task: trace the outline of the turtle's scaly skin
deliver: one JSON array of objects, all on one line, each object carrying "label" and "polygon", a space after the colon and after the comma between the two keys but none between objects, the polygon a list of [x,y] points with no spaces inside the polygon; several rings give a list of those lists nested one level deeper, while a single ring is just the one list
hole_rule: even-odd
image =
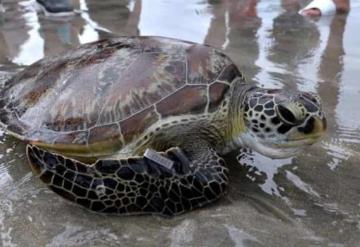
[{"label": "turtle's scaly skin", "polygon": [[73,157],[99,157],[112,154],[139,137],[149,127],[164,118],[186,114],[194,115],[214,112],[219,108],[233,79],[242,75],[228,57],[217,50],[207,46],[165,38],[153,37],[125,37],[116,39],[101,41],[84,45],[61,56],[40,61],[27,68],[5,84],[5,89],[0,92],[0,121],[9,132],[21,139]]},{"label": "turtle's scaly skin", "polygon": [[65,159],[59,155],[49,153],[34,146],[28,146],[27,152],[30,163],[36,174],[55,192],[65,198],[81,205],[94,211],[105,213],[132,214],[142,214],[146,213],[170,216],[177,215],[203,206],[219,199],[226,190],[228,182],[228,170],[223,159],[212,150],[198,153],[190,163],[177,149],[171,149],[161,154],[174,161],[174,167],[170,170],[149,159],[140,157],[118,160],[101,160],[90,166],[85,165],[75,160]]},{"label": "turtle's scaly skin", "polygon": [[326,127],[326,122],[318,95],[302,92],[289,92],[279,89],[263,89],[247,83],[231,60],[219,51],[208,46],[170,39],[155,37],[128,37],[91,43],[53,59],[39,61],[5,83],[5,90],[0,92],[0,123],[6,127],[9,133],[32,144],[27,146],[27,156],[34,173],[54,191],[63,197],[95,211],[107,213],[133,214],[148,213],[166,215],[176,215],[211,203],[223,195],[228,185],[228,170],[221,155],[241,147],[249,147],[269,157],[287,157],[294,154],[300,147],[312,144],[322,135]]}]

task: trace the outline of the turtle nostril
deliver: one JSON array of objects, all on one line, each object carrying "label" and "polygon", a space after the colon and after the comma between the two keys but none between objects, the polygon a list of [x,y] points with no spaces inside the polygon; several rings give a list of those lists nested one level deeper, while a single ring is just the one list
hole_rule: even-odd
[{"label": "turtle nostril", "polygon": [[298,122],[297,118],[295,116],[292,112],[292,111],[288,109],[288,108],[283,105],[279,104],[281,105],[278,105],[276,109],[277,109],[277,114],[280,119],[285,123],[291,125],[296,125]]}]

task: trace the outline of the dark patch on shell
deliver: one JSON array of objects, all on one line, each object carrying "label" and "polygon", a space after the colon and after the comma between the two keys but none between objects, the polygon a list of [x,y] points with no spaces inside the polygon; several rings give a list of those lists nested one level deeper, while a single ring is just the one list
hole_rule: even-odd
[{"label": "dark patch on shell", "polygon": [[74,132],[65,133],[61,133],[61,132],[56,135],[55,136],[56,132],[54,132],[52,133],[52,137],[48,136],[49,139],[53,139],[54,144],[71,144],[86,145],[88,140],[88,131],[72,131]]},{"label": "dark patch on shell", "polygon": [[130,142],[136,138],[140,135],[149,127],[153,124],[158,121],[158,115],[156,114],[153,106],[150,106],[152,107],[146,109],[141,112],[136,114],[129,118],[120,122],[120,124],[123,136],[126,143]]},{"label": "dark patch on shell", "polygon": [[[197,44],[193,44],[186,50],[186,54],[188,65],[188,84],[207,84],[212,82],[219,76],[222,71],[226,68],[227,75],[231,77],[226,80],[227,81],[231,82],[230,80],[237,72],[233,68],[229,68],[232,63],[230,59],[226,57],[223,53],[219,52],[208,46],[201,45]],[[223,76],[225,81],[226,75]]]},{"label": "dark patch on shell", "polygon": [[193,86],[188,86],[183,88],[179,90],[170,97],[163,100],[156,105],[158,112],[164,117],[172,115],[188,114],[198,114],[204,112],[207,102],[207,86],[195,85]]},{"label": "dark patch on shell", "polygon": [[210,102],[209,107],[209,112],[211,112],[215,111],[218,107],[221,101],[223,101],[224,97],[226,96],[226,92],[229,90],[229,86],[223,83],[216,82],[211,85],[210,84],[209,93]]},{"label": "dark patch on shell", "polygon": [[119,140],[121,139],[121,135],[120,131],[119,126],[118,124],[108,124],[110,125],[105,125],[97,126],[89,130],[89,135],[88,139],[89,143],[93,143],[100,142],[104,140],[115,139]]},{"label": "dark patch on shell", "polygon": [[222,72],[218,80],[223,81],[231,82],[237,77],[243,78],[241,73],[238,69],[234,64],[230,64],[232,65],[227,66]]}]

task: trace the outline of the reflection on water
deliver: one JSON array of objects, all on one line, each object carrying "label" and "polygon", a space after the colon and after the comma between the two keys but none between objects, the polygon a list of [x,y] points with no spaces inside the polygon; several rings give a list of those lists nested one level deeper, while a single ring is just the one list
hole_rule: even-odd
[{"label": "reflection on water", "polygon": [[91,19],[88,13],[89,9],[88,10],[87,4],[85,0],[79,0],[79,2],[81,13],[81,17],[85,20],[85,24],[82,31],[78,36],[80,43],[82,44],[99,40],[99,35],[97,31],[98,30],[100,30],[106,32],[112,32],[108,30],[108,29],[100,27],[98,24]]},{"label": "reflection on water", "polygon": [[[122,35],[159,35],[206,43],[222,49],[228,54],[245,74],[249,81],[253,81],[262,86],[317,92],[321,95],[328,118],[328,133],[321,143],[290,159],[272,160],[255,153],[247,152],[231,154],[228,158],[231,168],[231,181],[229,194],[214,206],[171,219],[164,219],[156,217],[111,217],[90,213],[57,197],[34,177],[26,163],[23,144],[8,136],[0,128],[0,237],[2,246],[108,245],[143,246],[293,246],[356,246],[360,241],[360,170],[359,166],[360,122],[360,87],[358,82],[360,62],[360,36],[357,31],[360,24],[360,3],[354,2],[349,16],[339,16],[310,20],[296,14],[303,2],[294,0],[271,1],[243,0],[200,1],[158,0],[76,0],[79,14],[65,19],[56,19],[37,14],[30,1],[19,0],[15,1],[4,0],[5,13],[0,13],[0,85],[15,71],[45,56],[50,56],[84,43],[104,38]],[[236,156],[242,165],[237,165]]]},{"label": "reflection on water", "polygon": [[235,246],[245,246],[250,243],[256,243],[264,245],[264,243],[259,241],[257,238],[247,233],[242,230],[235,228],[237,227],[231,226],[226,226],[226,227],[228,230],[228,232]]},{"label": "reflection on water", "polygon": [[[256,153],[249,153],[243,152],[238,156],[238,160],[240,164],[245,164],[250,167],[249,172],[246,176],[253,181],[256,182],[258,176],[265,175],[265,181],[259,184],[261,189],[265,192],[271,195],[281,196],[280,192],[283,188],[279,188],[277,184],[274,180],[275,175],[278,173],[279,168],[292,163],[292,158],[283,159],[279,160],[275,160]],[[252,174],[252,169],[254,173],[254,177]]]},{"label": "reflection on water", "polygon": [[[141,2],[141,12],[138,26],[140,35],[148,35],[165,36],[197,42],[203,43],[210,25],[212,16],[209,12],[209,4],[205,2],[192,1],[174,0],[162,1],[164,0],[145,0]],[[176,16],[181,17],[187,17],[180,21]]]},{"label": "reflection on water", "polygon": [[44,57],[44,41],[41,37],[39,32],[40,30],[40,26],[37,14],[33,10],[31,4],[27,3],[22,5],[24,8],[23,19],[24,17],[26,27],[30,29],[26,32],[29,38],[23,42],[23,44],[19,47],[19,51],[17,55],[12,59],[12,63],[13,62],[20,65],[29,65],[40,59]]}]

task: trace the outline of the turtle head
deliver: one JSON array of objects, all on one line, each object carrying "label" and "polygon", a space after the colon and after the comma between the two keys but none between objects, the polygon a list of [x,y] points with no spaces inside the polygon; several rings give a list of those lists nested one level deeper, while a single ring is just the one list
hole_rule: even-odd
[{"label": "turtle head", "polygon": [[243,95],[240,113],[241,111],[245,130],[236,138],[240,145],[249,147],[267,156],[274,158],[285,158],[293,155],[302,148],[316,142],[324,133],[326,129],[326,119],[322,111],[320,97],[314,93],[304,92],[290,93],[284,90],[278,89],[273,89],[251,88]]}]

